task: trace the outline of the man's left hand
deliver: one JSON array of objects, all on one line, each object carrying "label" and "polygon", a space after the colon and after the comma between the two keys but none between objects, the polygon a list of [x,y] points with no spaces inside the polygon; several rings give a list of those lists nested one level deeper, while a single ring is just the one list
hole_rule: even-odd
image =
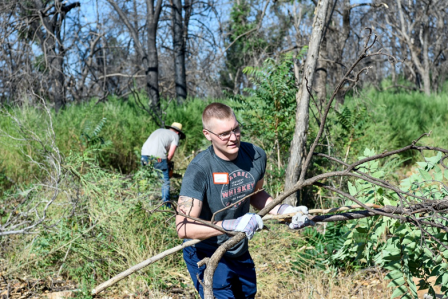
[{"label": "man's left hand", "polygon": [[288,226],[292,229],[299,229],[309,225],[310,225],[314,224],[308,218],[308,208],[305,206],[301,206],[295,207],[285,204],[284,204],[280,206],[278,210],[278,214],[285,214],[296,213],[292,218],[291,222]]}]

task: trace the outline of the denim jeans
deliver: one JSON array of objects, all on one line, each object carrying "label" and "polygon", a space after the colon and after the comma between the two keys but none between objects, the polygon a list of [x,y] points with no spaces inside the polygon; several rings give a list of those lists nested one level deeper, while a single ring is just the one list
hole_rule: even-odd
[{"label": "denim jeans", "polygon": [[170,202],[169,204],[170,198],[170,187],[169,170],[168,163],[167,159],[163,159],[150,157],[146,156],[142,156],[141,161],[143,166],[147,165],[150,160],[153,164],[155,169],[161,170],[162,174],[161,175],[161,179],[163,180],[162,189],[162,201],[165,202],[167,207],[171,207]]},{"label": "denim jeans", "polygon": [[[234,259],[233,258],[223,257],[219,262],[214,274],[213,281],[213,295],[218,299],[228,299],[233,298],[238,299],[242,298],[251,299],[255,297],[257,291],[255,267],[254,263],[248,251],[239,257]],[[194,285],[200,296],[204,299],[204,293],[202,285],[198,282],[197,275],[199,275],[199,279],[203,279],[205,269],[205,265],[199,268],[198,267],[197,263],[205,257],[210,257],[215,252],[209,251],[197,250],[194,246],[183,248],[183,256]]]}]

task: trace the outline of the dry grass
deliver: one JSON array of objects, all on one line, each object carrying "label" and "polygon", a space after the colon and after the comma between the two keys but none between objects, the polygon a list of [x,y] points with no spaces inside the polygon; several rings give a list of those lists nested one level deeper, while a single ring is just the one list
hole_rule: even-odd
[{"label": "dry grass", "polygon": [[[296,253],[305,248],[294,246],[293,240],[302,237],[298,234],[278,226],[275,232],[263,233],[251,244],[251,252],[257,267],[258,289],[257,298],[327,298],[389,298],[393,291],[387,288],[388,281],[384,279],[385,274],[378,269],[360,271],[349,274],[342,272],[317,270],[306,266],[311,263]],[[258,250],[253,247],[264,248],[266,250]]]}]

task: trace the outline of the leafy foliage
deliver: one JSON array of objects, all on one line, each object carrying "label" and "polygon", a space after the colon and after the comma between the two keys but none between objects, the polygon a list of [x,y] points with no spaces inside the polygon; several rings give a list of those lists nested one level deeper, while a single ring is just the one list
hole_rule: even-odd
[{"label": "leafy foliage", "polygon": [[[323,270],[328,270],[328,264],[327,260],[331,258],[344,244],[344,236],[348,230],[348,229],[344,223],[328,223],[324,232],[320,232],[313,228],[306,228],[303,232],[303,237],[306,242],[299,252],[298,257],[298,262],[293,262],[295,270],[302,271],[308,268],[317,268]],[[346,266],[345,260],[342,264],[337,266],[345,266]],[[338,265],[335,263],[331,266],[334,267]]]},{"label": "leafy foliage", "polygon": [[[347,224],[349,231],[345,237],[343,247],[332,257],[328,261],[332,263],[351,260],[362,265],[379,265],[390,271],[387,277],[391,280],[389,286],[395,288],[392,298],[398,297],[403,298],[415,298],[417,289],[411,277],[421,278],[419,286],[423,288],[429,286],[428,281],[429,276],[437,276],[437,284],[441,283],[448,279],[447,262],[448,252],[447,245],[448,237],[443,231],[437,228],[429,227],[420,228],[408,223],[400,223],[397,219],[376,216],[353,221]],[[426,162],[418,162],[418,172],[401,181],[401,189],[420,196],[426,196],[434,200],[440,200],[448,196],[448,190],[443,185],[433,183],[448,181],[448,170],[443,171],[439,164],[441,157],[440,152],[437,156],[426,158]],[[358,179],[354,184],[349,183],[348,188],[351,195],[355,196],[364,203],[373,203],[384,205],[397,206],[404,203],[395,192],[382,188]],[[383,177],[384,173],[377,161],[365,163],[362,167],[374,177]],[[375,155],[373,151],[366,150],[365,156]],[[446,284],[442,284],[444,293],[448,291]],[[430,286],[430,293],[435,297],[434,290]],[[354,204],[347,200],[346,205]],[[447,224],[444,219],[442,223]],[[417,199],[413,198],[413,203]],[[424,230],[429,234],[424,234]]]}]

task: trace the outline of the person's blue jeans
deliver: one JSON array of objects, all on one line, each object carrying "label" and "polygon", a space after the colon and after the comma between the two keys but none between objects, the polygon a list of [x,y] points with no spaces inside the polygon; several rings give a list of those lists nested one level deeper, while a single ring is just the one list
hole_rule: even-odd
[{"label": "person's blue jeans", "polygon": [[[248,251],[240,257],[233,259],[234,258],[223,257],[219,262],[213,277],[213,293],[216,299],[227,299],[236,298],[234,299],[246,298],[250,299],[254,298],[257,291],[255,267],[254,263]],[[209,251],[197,250],[195,247],[191,246],[183,249],[183,256],[194,285],[200,296],[204,299],[204,293],[202,285],[199,282],[197,278],[197,273],[199,275],[199,279],[203,280],[205,265],[199,268],[198,267],[197,263],[205,257],[210,257],[215,252]]]},{"label": "person's blue jeans", "polygon": [[170,184],[169,173],[168,160],[166,159],[155,158],[146,156],[142,156],[141,158],[142,164],[143,166],[147,165],[150,160],[153,164],[155,169],[161,170],[162,173],[161,178],[163,179],[162,190],[161,189],[162,197],[162,201],[165,202],[167,207],[171,207],[171,204],[169,203],[170,199]]}]

